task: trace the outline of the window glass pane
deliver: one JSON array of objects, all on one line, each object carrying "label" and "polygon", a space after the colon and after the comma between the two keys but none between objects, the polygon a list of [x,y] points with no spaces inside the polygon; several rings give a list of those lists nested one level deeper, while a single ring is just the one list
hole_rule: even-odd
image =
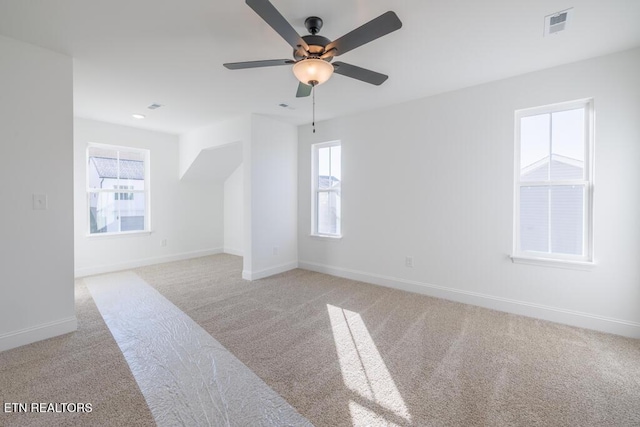
[{"label": "window glass pane", "polygon": [[330,153],[330,172],[332,177],[331,184],[333,188],[339,187],[341,180],[341,146],[332,146]]},{"label": "window glass pane", "polygon": [[95,147],[89,147],[88,152],[88,181],[89,188],[93,189],[106,188],[110,189],[115,185],[117,185],[117,151],[113,150]]},{"label": "window glass pane", "polygon": [[572,110],[557,112],[552,114],[552,147],[551,180],[577,179],[582,179],[584,172],[585,130],[585,110],[582,108]]},{"label": "window glass pane", "polygon": [[551,190],[551,202],[550,206],[551,228],[551,252],[556,253],[578,255],[583,255],[584,209],[584,186],[554,186]]},{"label": "window glass pane", "polygon": [[120,212],[121,231],[134,231],[145,230],[145,193],[120,193],[127,196],[123,199],[122,198],[118,201]]},{"label": "window glass pane", "polygon": [[122,150],[100,146],[91,146],[87,148],[88,160],[87,170],[89,191],[89,213],[90,219],[89,230],[91,234],[104,233],[113,233],[145,230],[149,219],[145,217],[146,209],[145,177],[146,155],[144,150],[128,149]]},{"label": "window glass pane", "polygon": [[317,200],[318,216],[318,234],[324,234],[338,235],[341,233],[340,224],[340,196],[338,192],[332,191],[330,192],[319,192]]},{"label": "window glass pane", "polygon": [[545,186],[541,187],[525,187],[520,188],[520,245],[522,251],[549,252],[549,193],[550,187]]},{"label": "window glass pane", "polygon": [[548,180],[548,175],[550,148],[550,114],[542,114],[540,115],[525,117],[520,120],[520,159],[521,181],[544,181]]},{"label": "window glass pane", "polygon": [[99,193],[89,193],[90,219],[90,234],[98,233],[118,232],[119,228],[116,202],[115,197],[116,193],[110,193],[103,192]]},{"label": "window glass pane", "polygon": [[144,154],[140,152],[132,152],[120,151],[119,154],[120,158],[119,163],[120,185],[132,187],[136,190],[144,190],[145,167],[144,158]]},{"label": "window glass pane", "polygon": [[314,214],[316,225],[313,233],[329,235],[341,235],[341,222],[340,218],[341,206],[340,190],[341,184],[341,145],[334,145],[321,147],[315,146],[317,164],[315,165],[317,172],[315,179],[317,184],[315,189],[316,211]]},{"label": "window glass pane", "polygon": [[318,189],[327,189],[331,187],[331,147],[327,147],[318,149]]},{"label": "window glass pane", "polygon": [[133,186],[121,185],[113,186],[114,190],[120,190],[116,193],[115,198],[115,200],[128,200],[133,199],[134,195],[134,193],[130,191],[134,189],[134,187]]}]

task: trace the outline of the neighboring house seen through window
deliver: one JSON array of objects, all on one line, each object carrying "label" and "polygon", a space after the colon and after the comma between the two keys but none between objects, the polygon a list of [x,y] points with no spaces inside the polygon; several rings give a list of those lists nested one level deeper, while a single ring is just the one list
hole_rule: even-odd
[{"label": "neighboring house seen through window", "polygon": [[312,234],[320,236],[341,237],[341,145],[339,141],[325,143],[316,144],[312,145],[312,177],[313,183]]},{"label": "neighboring house seen through window", "polygon": [[516,151],[514,256],[519,257],[584,262],[592,262],[592,242],[593,142],[593,105],[591,100],[579,101],[516,111]]},{"label": "neighboring house seen through window", "polygon": [[89,212],[89,234],[95,234],[132,232],[139,231],[149,231],[149,217],[148,202],[149,198],[148,165],[149,151],[145,150],[104,145],[90,144],[87,149],[87,189]]},{"label": "neighboring house seen through window", "polygon": [[[115,198],[117,200],[133,200],[133,193],[116,193]],[[133,190],[135,186],[126,186],[120,185],[118,186],[114,186],[114,189],[119,190]]]}]

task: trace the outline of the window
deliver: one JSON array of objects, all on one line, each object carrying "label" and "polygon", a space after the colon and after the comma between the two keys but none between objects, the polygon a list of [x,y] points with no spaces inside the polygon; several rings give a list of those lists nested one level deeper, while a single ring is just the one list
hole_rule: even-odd
[{"label": "window", "polygon": [[312,219],[312,235],[335,237],[341,237],[341,145],[339,141],[325,143],[313,144],[312,149],[313,212]]},{"label": "window", "polygon": [[94,235],[146,231],[150,231],[149,220],[149,188],[148,171],[149,151],[145,150],[94,144],[90,144],[87,149],[87,189],[89,212],[89,234]]},{"label": "window", "polygon": [[592,168],[593,156],[593,104],[591,99],[516,111],[516,150],[514,258],[544,259],[580,262],[592,262],[592,212],[593,174]]},{"label": "window", "polygon": [[[116,193],[115,198],[115,200],[133,200],[133,193]],[[114,189],[119,190],[133,190],[135,186],[125,186],[119,185],[121,186],[114,186]]]}]

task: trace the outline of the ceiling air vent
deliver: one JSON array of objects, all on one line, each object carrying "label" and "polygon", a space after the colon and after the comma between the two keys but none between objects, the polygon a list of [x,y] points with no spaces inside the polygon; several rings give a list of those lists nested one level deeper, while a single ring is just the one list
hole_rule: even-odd
[{"label": "ceiling air vent", "polygon": [[150,105],[147,108],[151,110],[154,110],[163,106],[162,104],[154,103]]},{"label": "ceiling air vent", "polygon": [[544,36],[545,36],[561,32],[567,29],[567,25],[568,25],[571,19],[573,12],[573,8],[572,8],[549,15],[545,16],[544,32]]}]

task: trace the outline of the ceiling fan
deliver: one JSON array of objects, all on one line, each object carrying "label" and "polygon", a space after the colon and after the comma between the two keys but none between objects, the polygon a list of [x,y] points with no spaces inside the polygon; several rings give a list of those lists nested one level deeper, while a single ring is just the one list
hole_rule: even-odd
[{"label": "ceiling fan", "polygon": [[342,62],[331,63],[334,57],[341,55],[385,35],[397,30],[402,27],[402,23],[393,11],[389,11],[333,41],[318,34],[323,24],[322,18],[312,16],[305,19],[305,26],[311,35],[300,36],[288,22],[268,0],[245,0],[247,4],[293,48],[293,59],[281,59],[228,63],[222,64],[227,68],[232,70],[283,65],[293,65],[293,72],[300,82],[297,91],[296,97],[305,97],[310,95],[313,87],[326,82],[331,76],[333,72],[371,84],[379,85],[386,81],[388,76],[380,73]]}]

